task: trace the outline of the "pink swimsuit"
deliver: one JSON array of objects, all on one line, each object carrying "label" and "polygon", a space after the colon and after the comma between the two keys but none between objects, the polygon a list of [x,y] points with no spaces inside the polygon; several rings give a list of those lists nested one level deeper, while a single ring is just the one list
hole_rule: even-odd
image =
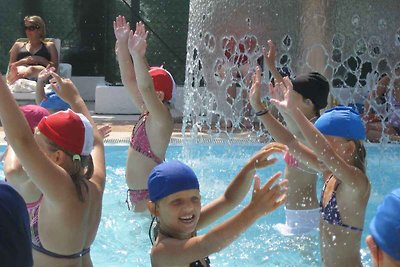
[{"label": "pink swimsuit", "polygon": [[284,160],[288,166],[293,167],[298,167],[298,165],[299,165],[297,160],[293,155],[288,152],[285,152],[284,156]]},{"label": "pink swimsuit", "polygon": [[147,118],[150,112],[146,112],[141,115],[139,119],[132,132],[132,134],[130,140],[130,144],[131,148],[144,155],[152,159],[157,163],[159,164],[163,162],[164,161],[154,154],[154,153],[151,149],[150,143],[147,136],[145,124]]},{"label": "pink swimsuit", "polygon": [[[158,164],[162,163],[164,161],[158,157],[151,149],[151,147],[146,131],[145,123],[148,116],[150,112],[146,112],[141,115],[139,119],[132,132],[130,140],[130,144],[131,148],[151,159]],[[143,200],[148,199],[148,189],[137,189],[139,190],[128,189],[128,195],[126,201],[127,205],[129,210],[130,209],[129,205],[128,198],[129,197],[131,204],[134,205]]]}]

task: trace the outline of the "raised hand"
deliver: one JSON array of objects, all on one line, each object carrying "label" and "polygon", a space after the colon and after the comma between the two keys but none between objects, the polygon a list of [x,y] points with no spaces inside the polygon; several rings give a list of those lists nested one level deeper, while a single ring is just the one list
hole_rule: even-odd
[{"label": "raised hand", "polygon": [[269,69],[272,70],[276,68],[275,64],[276,56],[276,48],[272,40],[268,40],[267,43],[269,48],[268,49],[264,47],[263,46],[262,52],[263,54]]},{"label": "raised hand", "polygon": [[130,29],[130,25],[128,21],[127,23],[126,20],[124,16],[119,15],[113,23],[114,32],[115,36],[119,43],[127,43],[128,41]]},{"label": "raised hand", "polygon": [[287,185],[288,181],[286,179],[271,187],[274,183],[281,175],[280,172],[273,175],[266,184],[262,188],[260,185],[260,178],[257,176],[255,176],[252,198],[249,206],[253,211],[257,213],[258,216],[262,216],[273,211],[285,202],[287,198],[286,191],[287,193]]},{"label": "raised hand", "polygon": [[98,126],[98,130],[102,138],[103,139],[107,138],[110,134],[112,130],[112,127],[108,124],[104,124],[106,125],[103,125],[99,127]]},{"label": "raised hand", "polygon": [[250,90],[249,99],[252,107],[257,111],[258,111],[264,108],[263,107],[261,99],[261,69],[258,65],[256,68],[256,70],[252,77],[252,85]]},{"label": "raised hand", "polygon": [[72,106],[71,104],[80,99],[81,99],[78,89],[75,86],[73,82],[69,79],[62,78],[57,74],[55,72],[51,72],[50,74],[55,79],[51,79],[50,81],[52,85],[53,89],[57,94],[59,96],[65,101]]},{"label": "raised hand", "polygon": [[275,153],[283,153],[288,149],[285,145],[278,143],[273,142],[265,146],[261,149],[254,155],[252,157],[249,161],[250,164],[254,166],[255,170],[256,169],[264,168],[273,164],[277,162],[277,158],[274,158],[268,159],[270,155],[274,154]]},{"label": "raised hand", "polygon": [[50,73],[55,71],[55,68],[53,67],[48,67],[50,68],[46,68],[41,71],[38,75],[38,77],[37,81],[39,82],[43,82],[46,81],[50,76],[52,74]]},{"label": "raised hand", "polygon": [[138,55],[144,57],[146,51],[147,45],[147,37],[148,33],[145,29],[143,22],[140,22],[136,23],[136,29],[134,34],[131,30],[129,34],[128,44],[128,48],[131,55]]},{"label": "raised hand", "polygon": [[303,100],[303,98],[300,94],[293,90],[293,85],[289,78],[285,77],[284,79],[283,77],[283,83],[277,83],[275,87],[274,86],[274,90],[279,90],[278,92],[274,93],[275,96],[280,94],[284,95],[282,99],[275,98],[271,98],[270,102],[276,106],[279,110],[283,110],[285,112],[290,113],[296,110],[299,106]]}]

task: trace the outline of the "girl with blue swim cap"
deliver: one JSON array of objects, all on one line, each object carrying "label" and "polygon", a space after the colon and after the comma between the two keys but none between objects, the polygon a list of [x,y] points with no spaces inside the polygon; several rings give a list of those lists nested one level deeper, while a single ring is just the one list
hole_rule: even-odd
[{"label": "girl with blue swim cap", "polygon": [[[208,256],[224,248],[234,241],[237,237],[254,223],[258,218],[271,212],[284,203],[286,199],[286,179],[273,186],[274,182],[280,177],[281,173],[276,173],[264,186],[260,186],[260,179],[256,174],[256,169],[265,167],[274,163],[277,159],[267,159],[271,154],[277,152],[281,152],[285,149],[282,145],[272,143],[263,148],[250,159],[230,184],[223,195],[201,208],[201,200],[199,183],[196,175],[190,167],[179,161],[170,161],[162,163],[153,169],[148,178],[149,197],[148,208],[157,222],[155,239],[151,252],[152,267],[163,266],[210,266]],[[196,232],[212,223],[238,205],[246,195],[255,177],[251,202],[235,215],[226,221],[216,226],[203,235],[197,236]]]},{"label": "girl with blue swim cap", "polygon": [[312,168],[322,173],[325,183],[322,191],[320,203],[321,213],[320,232],[321,252],[324,266],[361,266],[360,244],[364,221],[365,211],[370,193],[370,183],[365,171],[365,161],[366,153],[363,143],[365,136],[365,127],[358,113],[350,107],[338,106],[328,110],[313,124],[307,119],[298,107],[302,99],[301,95],[293,90],[292,82],[288,78],[284,78],[283,83],[278,83],[278,89],[282,91],[283,99],[270,99],[272,103],[288,114],[296,123],[307,142],[307,147],[303,144],[293,135],[287,134],[283,143],[287,145],[290,153],[294,155],[301,161],[307,164]]}]

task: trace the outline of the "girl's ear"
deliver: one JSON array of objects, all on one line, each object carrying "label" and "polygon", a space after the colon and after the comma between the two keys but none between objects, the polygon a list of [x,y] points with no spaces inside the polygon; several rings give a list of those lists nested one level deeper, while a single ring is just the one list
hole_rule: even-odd
[{"label": "girl's ear", "polygon": [[307,105],[312,106],[314,105],[312,101],[311,100],[307,98],[305,101]]},{"label": "girl's ear", "polygon": [[156,204],[154,202],[150,201],[148,201],[147,204],[148,209],[153,216],[158,217],[158,213],[156,208]]},{"label": "girl's ear", "polygon": [[356,145],[354,142],[355,141],[351,141],[347,143],[347,146],[346,153],[349,153],[349,155],[353,155],[355,153]]},{"label": "girl's ear", "polygon": [[55,151],[48,154],[47,154],[52,161],[56,163],[56,164],[60,166],[62,165],[64,161],[66,156],[67,156],[63,151],[59,150]]}]

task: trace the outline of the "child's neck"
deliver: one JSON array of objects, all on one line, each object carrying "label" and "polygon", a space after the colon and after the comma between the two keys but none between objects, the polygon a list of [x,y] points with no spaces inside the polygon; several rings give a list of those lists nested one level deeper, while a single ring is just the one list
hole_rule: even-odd
[{"label": "child's neck", "polygon": [[195,232],[193,233],[188,234],[184,233],[177,233],[171,234],[169,231],[162,229],[161,225],[159,228],[159,233],[166,237],[177,239],[183,240],[188,239],[196,235]]}]

